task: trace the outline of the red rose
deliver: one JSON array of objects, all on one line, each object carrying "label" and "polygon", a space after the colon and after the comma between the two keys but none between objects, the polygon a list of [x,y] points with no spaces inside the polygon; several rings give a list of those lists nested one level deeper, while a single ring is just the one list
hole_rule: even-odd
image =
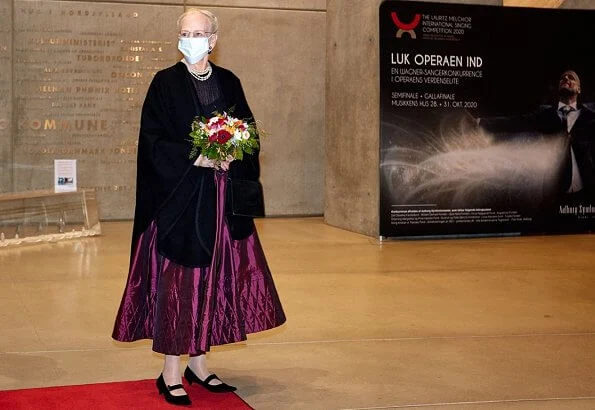
[{"label": "red rose", "polygon": [[208,140],[211,144],[212,143],[217,142],[218,140],[218,135],[219,134],[216,133],[209,135]]},{"label": "red rose", "polygon": [[231,139],[232,135],[231,133],[230,133],[226,130],[220,130],[217,134],[217,142],[220,144],[224,144]]}]

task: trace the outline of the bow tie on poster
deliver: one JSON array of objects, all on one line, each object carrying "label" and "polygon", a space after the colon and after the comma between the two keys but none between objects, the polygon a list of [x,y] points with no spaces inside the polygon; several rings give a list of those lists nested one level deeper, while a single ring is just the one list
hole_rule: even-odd
[{"label": "bow tie on poster", "polygon": [[567,116],[568,113],[572,111],[575,111],[575,108],[571,106],[567,105],[565,105],[561,107],[560,106],[559,111],[565,116]]}]

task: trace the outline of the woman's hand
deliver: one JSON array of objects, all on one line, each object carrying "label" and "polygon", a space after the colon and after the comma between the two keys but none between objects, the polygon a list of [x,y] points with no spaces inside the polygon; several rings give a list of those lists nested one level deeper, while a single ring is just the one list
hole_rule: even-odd
[{"label": "woman's hand", "polygon": [[193,165],[199,167],[204,167],[218,169],[222,169],[228,172],[231,162],[235,159],[229,155],[226,160],[222,161],[218,161],[210,159],[200,154]]},{"label": "woman's hand", "polygon": [[200,167],[215,168],[216,166],[216,161],[208,158],[200,154],[196,160],[194,164],[194,166]]},{"label": "woman's hand", "polygon": [[226,159],[226,160],[220,162],[220,168],[228,172],[231,162],[234,161],[234,157],[232,156],[228,156]]}]

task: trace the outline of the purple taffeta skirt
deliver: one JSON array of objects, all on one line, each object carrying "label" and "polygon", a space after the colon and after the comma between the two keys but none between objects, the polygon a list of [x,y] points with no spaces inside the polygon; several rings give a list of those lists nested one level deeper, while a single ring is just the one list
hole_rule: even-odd
[{"label": "purple taffeta skirt", "polygon": [[190,354],[194,355],[209,351],[211,346],[226,344],[246,340],[246,334],[258,332],[279,326],[285,322],[285,316],[256,231],[244,240],[232,240],[224,215],[226,173],[215,172],[215,181],[217,192],[217,226],[214,253],[210,267],[199,268],[180,266],[157,253],[157,228],[154,221],[141,236],[133,252],[128,279],[112,335],[115,340],[129,342],[141,339],[153,339],[153,351],[170,355]]}]

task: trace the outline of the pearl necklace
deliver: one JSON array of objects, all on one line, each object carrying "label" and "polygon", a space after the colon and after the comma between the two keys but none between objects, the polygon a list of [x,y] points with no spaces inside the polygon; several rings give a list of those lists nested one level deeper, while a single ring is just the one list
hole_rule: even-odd
[{"label": "pearl necklace", "polygon": [[205,81],[211,77],[212,73],[212,66],[208,63],[207,67],[204,71],[200,72],[195,71],[189,68],[189,71],[191,75],[195,78],[200,81]]}]

